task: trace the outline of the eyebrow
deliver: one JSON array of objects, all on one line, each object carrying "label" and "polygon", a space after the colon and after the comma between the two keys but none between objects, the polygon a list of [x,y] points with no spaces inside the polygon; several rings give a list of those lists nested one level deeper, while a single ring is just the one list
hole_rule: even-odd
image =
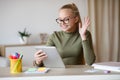
[{"label": "eyebrow", "polygon": [[[66,16],[68,17],[64,17],[63,19],[72,17],[70,16]],[[60,16],[59,19],[61,19]]]}]

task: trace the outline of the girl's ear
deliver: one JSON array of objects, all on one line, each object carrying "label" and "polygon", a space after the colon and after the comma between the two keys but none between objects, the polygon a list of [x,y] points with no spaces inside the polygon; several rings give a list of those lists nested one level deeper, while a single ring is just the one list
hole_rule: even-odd
[{"label": "girl's ear", "polygon": [[75,22],[76,24],[79,20],[79,18],[77,17],[75,17]]}]

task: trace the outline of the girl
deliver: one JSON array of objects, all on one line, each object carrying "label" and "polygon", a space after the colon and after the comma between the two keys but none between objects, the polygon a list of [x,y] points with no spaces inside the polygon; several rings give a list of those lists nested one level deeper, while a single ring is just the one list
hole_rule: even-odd
[{"label": "girl", "polygon": [[[59,11],[59,16],[56,20],[56,21],[60,26],[62,30],[60,31],[54,32],[49,38],[46,45],[49,46],[55,46],[57,49],[59,53],[62,58],[65,65],[75,65],[86,64],[90,65],[94,63],[95,59],[95,55],[93,50],[91,34],[90,33],[87,29],[90,23],[90,21],[88,17],[87,16],[84,20],[83,26],[82,24],[78,8],[77,7],[74,3],[70,4],[67,4],[62,6]],[[42,65],[42,61],[46,58],[49,57],[41,50],[39,50],[39,51],[35,53],[34,58],[35,56],[35,63],[37,66],[41,66]]]}]

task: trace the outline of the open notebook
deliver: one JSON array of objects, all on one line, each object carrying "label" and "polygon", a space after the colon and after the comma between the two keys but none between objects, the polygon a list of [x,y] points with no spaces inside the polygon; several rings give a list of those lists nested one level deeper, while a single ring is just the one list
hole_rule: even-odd
[{"label": "open notebook", "polygon": [[46,53],[48,57],[44,60],[43,61],[43,62],[45,66],[45,67],[52,68],[65,68],[65,66],[56,48],[57,47],[49,46],[35,46],[35,49],[38,50],[42,50]]}]

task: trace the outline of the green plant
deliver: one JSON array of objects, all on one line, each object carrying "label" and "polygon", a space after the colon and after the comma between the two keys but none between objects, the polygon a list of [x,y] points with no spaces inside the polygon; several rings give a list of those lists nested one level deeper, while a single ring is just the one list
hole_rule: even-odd
[{"label": "green plant", "polygon": [[24,40],[23,37],[30,37],[31,34],[26,31],[26,29],[25,27],[23,32],[19,31],[18,32],[21,38]]}]

